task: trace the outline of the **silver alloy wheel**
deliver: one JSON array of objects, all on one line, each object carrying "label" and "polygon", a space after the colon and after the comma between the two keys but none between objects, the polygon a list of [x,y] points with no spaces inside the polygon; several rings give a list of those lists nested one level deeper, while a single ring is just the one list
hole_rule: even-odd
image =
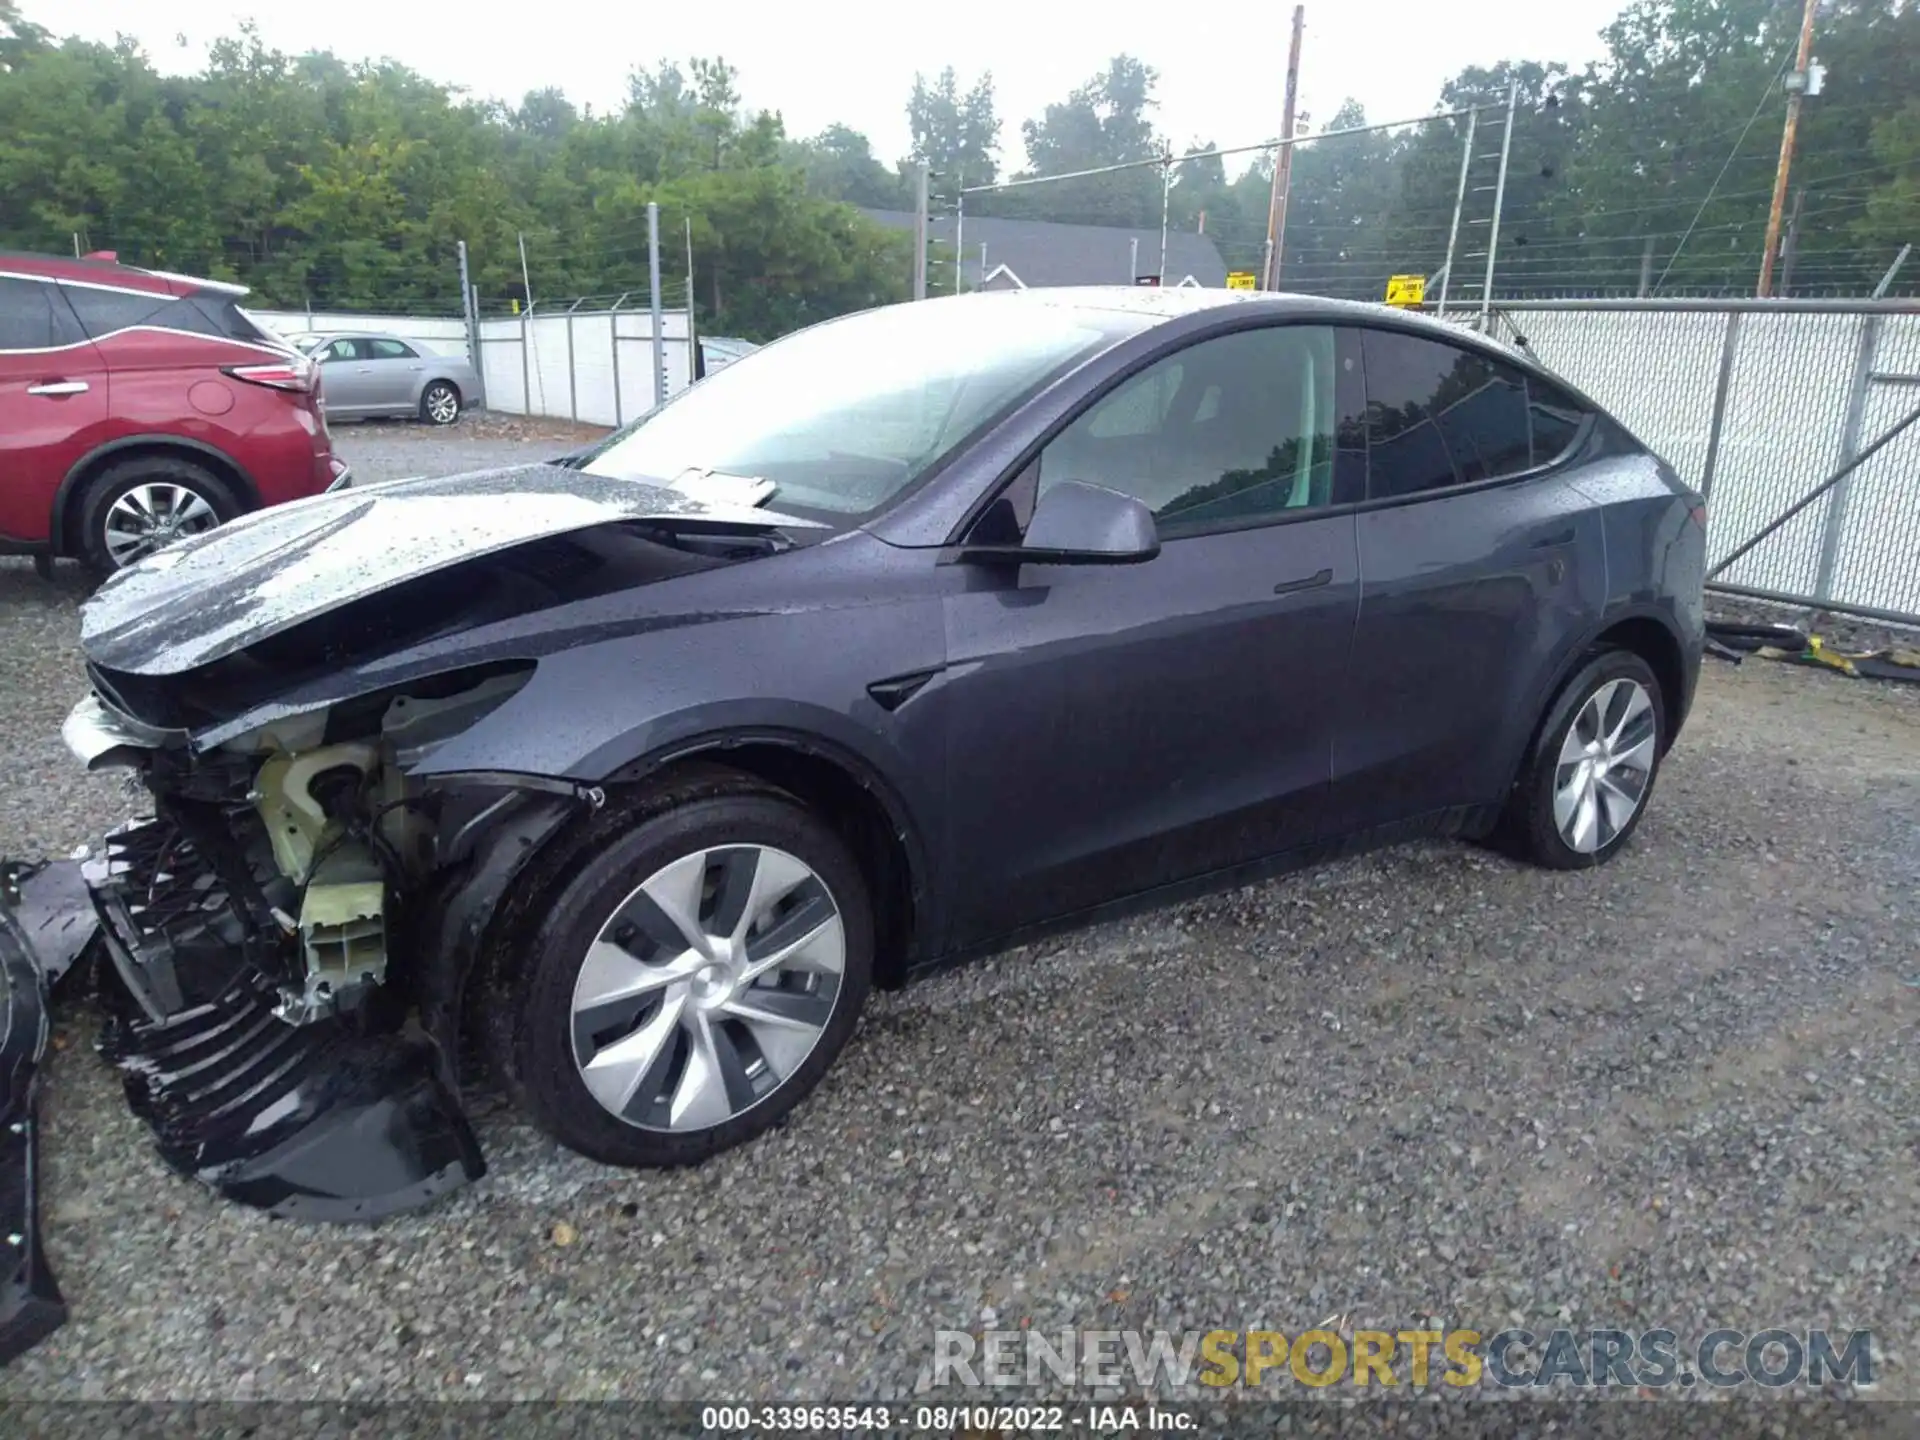
[{"label": "silver alloy wheel", "polygon": [[1606,847],[1629,825],[1645,799],[1652,776],[1657,735],[1654,701],[1644,686],[1632,679],[1618,678],[1600,686],[1576,714],[1561,747],[1555,773],[1553,799],[1554,820],[1562,841],[1577,853],[1592,854]]},{"label": "silver alloy wheel", "polygon": [[572,1042],[576,1064],[587,1089],[610,1114],[641,1129],[686,1132],[716,1127],[766,1099],[801,1067],[820,1041],[835,1010],[846,961],[845,933],[837,903],[823,880],[804,862],[775,847],[739,845],[703,850],[663,867],[627,896],[603,924],[582,963],[572,998]]},{"label": "silver alloy wheel", "polygon": [[447,425],[454,423],[458,416],[460,407],[458,397],[451,387],[441,383],[429,387],[426,397],[426,407],[429,418],[436,424]]},{"label": "silver alloy wheel", "polygon": [[108,555],[116,568],[127,566],[179,539],[214,528],[221,522],[217,511],[206,497],[186,485],[170,482],[150,482],[136,485],[113,501],[104,520],[103,539]]}]

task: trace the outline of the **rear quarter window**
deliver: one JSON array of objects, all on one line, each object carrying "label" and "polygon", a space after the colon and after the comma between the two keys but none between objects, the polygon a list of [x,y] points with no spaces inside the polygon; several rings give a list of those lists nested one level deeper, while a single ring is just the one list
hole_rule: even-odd
[{"label": "rear quarter window", "polygon": [[1577,439],[1590,412],[1562,389],[1536,377],[1529,376],[1527,380],[1532,437],[1533,462],[1536,466],[1549,464],[1564,456]]},{"label": "rear quarter window", "polygon": [[68,284],[61,288],[88,337],[96,341],[115,332],[142,325],[167,326],[172,324],[170,315],[177,303],[170,295],[136,293]]}]

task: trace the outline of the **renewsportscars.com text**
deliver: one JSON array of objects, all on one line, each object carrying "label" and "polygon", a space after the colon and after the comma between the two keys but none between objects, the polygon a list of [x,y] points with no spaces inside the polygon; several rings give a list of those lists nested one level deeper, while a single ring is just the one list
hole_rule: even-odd
[{"label": "renewsportscars.com text", "polygon": [[1873,1332],[1772,1329],[1750,1332],[1718,1328],[1690,1341],[1665,1328],[1635,1332],[1606,1328],[1535,1331],[1516,1328],[1489,1334],[1474,1330],[1307,1330],[1291,1336],[1280,1331],[1036,1331],[1030,1330],[936,1331],[929,1379],[934,1387],[1071,1385],[1088,1388],[1335,1386],[1423,1389],[1427,1387],[1570,1388],[1822,1387],[1835,1381],[1866,1389],[1873,1385]]}]

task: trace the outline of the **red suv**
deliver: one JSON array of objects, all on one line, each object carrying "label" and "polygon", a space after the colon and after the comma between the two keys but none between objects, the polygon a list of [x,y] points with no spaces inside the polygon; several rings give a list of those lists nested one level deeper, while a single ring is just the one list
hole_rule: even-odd
[{"label": "red suv", "polygon": [[71,260],[0,252],[0,553],[77,557],[103,573],[131,563],[179,536],[203,530],[248,510],[311,495],[347,483],[347,468],[332,455],[315,363],[255,324],[236,304],[245,288],[117,264],[110,256]]}]

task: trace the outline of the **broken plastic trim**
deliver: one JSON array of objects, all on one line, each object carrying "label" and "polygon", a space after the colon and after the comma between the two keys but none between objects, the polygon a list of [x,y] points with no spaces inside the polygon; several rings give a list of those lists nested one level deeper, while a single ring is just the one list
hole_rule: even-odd
[{"label": "broken plastic trim", "polygon": [[49,987],[77,960],[97,931],[75,868],[68,864],[32,869],[0,863],[0,1366],[8,1363],[55,1332],[67,1319],[67,1307],[48,1266],[39,1235],[37,1156],[36,1077],[49,1032],[47,1005]]}]

